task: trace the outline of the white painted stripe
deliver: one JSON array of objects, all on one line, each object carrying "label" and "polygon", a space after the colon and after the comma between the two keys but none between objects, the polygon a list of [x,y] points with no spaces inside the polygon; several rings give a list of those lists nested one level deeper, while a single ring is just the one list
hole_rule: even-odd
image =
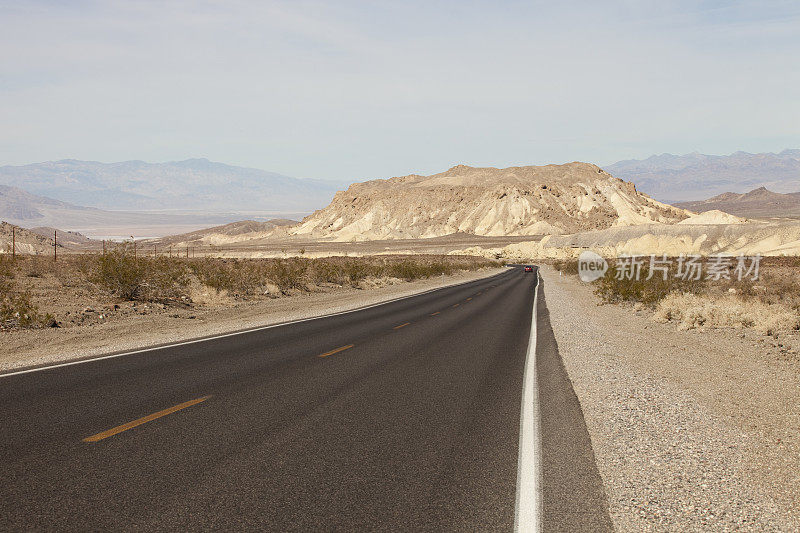
[{"label": "white painted stripe", "polygon": [[524,370],[520,426],[518,468],[514,530],[518,532],[537,532],[541,530],[540,445],[540,427],[536,368],[537,324],[537,308],[540,277],[537,268],[537,283],[534,294],[532,320]]},{"label": "white painted stripe", "polygon": [[87,358],[28,369],[4,373],[0,373],[0,378],[70,366],[154,351],[174,347],[194,344],[224,338],[260,331],[283,326],[331,317],[352,313],[392,303],[446,289],[477,282],[506,274],[509,270],[487,278],[482,278],[436,288],[413,294],[384,301],[350,310],[289,321],[206,337],[134,350],[121,353]]}]

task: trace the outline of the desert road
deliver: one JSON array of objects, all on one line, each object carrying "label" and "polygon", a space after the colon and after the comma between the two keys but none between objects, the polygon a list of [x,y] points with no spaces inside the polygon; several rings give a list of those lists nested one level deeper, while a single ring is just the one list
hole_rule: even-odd
[{"label": "desert road", "polygon": [[[104,359],[0,376],[0,530],[342,530],[465,531],[603,531],[612,529],[603,488],[580,407],[558,353],[539,276],[514,266],[495,276],[351,312]],[[523,388],[528,378],[536,420],[527,419],[529,433],[520,437]]]}]

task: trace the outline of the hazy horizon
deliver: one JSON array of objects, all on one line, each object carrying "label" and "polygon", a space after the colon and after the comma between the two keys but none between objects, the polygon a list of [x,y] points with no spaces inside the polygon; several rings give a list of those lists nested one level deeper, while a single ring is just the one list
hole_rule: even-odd
[{"label": "hazy horizon", "polygon": [[0,92],[5,104],[0,112],[0,165],[19,165],[66,158],[110,162],[130,160],[177,161],[197,157],[299,177],[337,181],[441,171],[456,163],[498,167],[582,160],[602,165],[664,153],[777,152],[800,144],[800,103],[795,96],[800,71],[788,67],[800,53],[800,6],[786,2],[618,3],[600,6],[585,1],[556,6],[542,2],[407,3],[361,2],[173,2],[168,4],[82,1],[65,5],[44,1],[24,3],[0,2]]}]

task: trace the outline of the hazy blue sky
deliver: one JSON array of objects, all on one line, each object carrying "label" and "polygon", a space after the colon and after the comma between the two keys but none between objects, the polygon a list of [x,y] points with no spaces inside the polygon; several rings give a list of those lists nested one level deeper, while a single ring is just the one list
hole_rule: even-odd
[{"label": "hazy blue sky", "polygon": [[437,172],[457,163],[500,166],[585,160],[602,164],[659,153],[769,151],[800,146],[800,2],[655,2],[377,1],[299,1],[52,2],[0,0],[0,164],[18,164],[65,158],[113,161],[132,159],[159,161],[201,157],[304,177],[350,179]]}]

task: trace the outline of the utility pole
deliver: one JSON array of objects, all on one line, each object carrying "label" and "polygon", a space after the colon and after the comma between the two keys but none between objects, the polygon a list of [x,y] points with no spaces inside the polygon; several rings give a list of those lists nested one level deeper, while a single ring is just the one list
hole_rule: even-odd
[{"label": "utility pole", "polygon": [[53,243],[54,249],[54,262],[58,261],[57,260],[57,230],[54,230],[54,245]]},{"label": "utility pole", "polygon": [[15,226],[12,225],[12,259],[15,259]]},{"label": "utility pole", "polygon": [[106,241],[104,238],[102,241],[102,252],[104,256],[106,253]]},{"label": "utility pole", "polygon": [[134,236],[131,236],[133,243],[134,261],[136,261],[137,255],[137,251],[136,242]]}]

